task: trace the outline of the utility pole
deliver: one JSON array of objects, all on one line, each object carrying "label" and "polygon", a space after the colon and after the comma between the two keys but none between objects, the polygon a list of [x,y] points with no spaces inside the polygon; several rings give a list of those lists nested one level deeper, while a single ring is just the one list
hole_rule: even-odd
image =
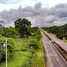
[{"label": "utility pole", "polygon": [[6,67],[7,67],[7,37],[6,39],[6,44],[5,42],[4,46],[6,49]]},{"label": "utility pole", "polygon": [[7,67],[7,37],[6,39],[6,67]]}]

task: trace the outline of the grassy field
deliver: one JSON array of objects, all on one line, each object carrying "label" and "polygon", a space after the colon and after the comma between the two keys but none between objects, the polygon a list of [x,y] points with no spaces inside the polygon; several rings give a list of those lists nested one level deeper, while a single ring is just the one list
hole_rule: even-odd
[{"label": "grassy field", "polygon": [[[45,62],[43,54],[42,42],[41,44],[41,41],[39,46],[41,48],[39,49],[33,54],[31,52],[27,51],[26,52],[26,47],[30,41],[30,40],[34,39],[32,40],[36,40],[36,39],[32,37],[30,38],[13,38],[14,42],[15,42],[15,46],[12,58],[8,60],[8,67],[45,67]],[[1,67],[5,67],[5,63],[1,63],[0,66]]]},{"label": "grassy field", "polygon": [[8,67],[22,67],[23,65],[23,64],[27,63],[29,59],[30,54],[31,53],[27,52],[18,51],[14,53],[14,57],[8,61]]}]

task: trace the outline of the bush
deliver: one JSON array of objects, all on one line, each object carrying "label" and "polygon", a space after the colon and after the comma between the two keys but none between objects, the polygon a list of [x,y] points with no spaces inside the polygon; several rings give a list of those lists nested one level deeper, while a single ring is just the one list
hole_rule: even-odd
[{"label": "bush", "polygon": [[0,62],[3,58],[5,61],[5,51],[3,45],[5,41],[3,36],[0,36]]},{"label": "bush", "polygon": [[63,38],[63,34],[58,33],[57,36],[58,38],[62,39]]},{"label": "bush", "polygon": [[29,52],[34,53],[37,49],[38,51],[39,47],[40,43],[38,41],[34,40],[30,40],[30,41],[27,47],[28,51],[31,51]]},{"label": "bush", "polygon": [[7,44],[8,52],[8,59],[9,59],[11,55],[12,57],[12,52],[14,51],[15,45],[14,40],[12,38],[8,38]]},{"label": "bush", "polygon": [[4,31],[5,32],[1,35],[8,37],[12,37],[13,38],[19,36],[19,33],[14,29],[16,28],[10,27],[9,28],[5,28]]},{"label": "bush", "polygon": [[[6,50],[5,52],[5,47],[2,45],[7,41],[5,40],[6,38],[2,36],[0,36],[0,61],[5,60],[5,56],[6,52],[5,54]],[[8,58],[11,56],[15,45],[14,42],[11,38],[8,38],[7,44],[8,52]]]},{"label": "bush", "polygon": [[0,61],[3,60],[5,60],[5,50],[4,52],[3,47],[0,43]]},{"label": "bush", "polygon": [[36,35],[36,39],[39,41],[42,37],[41,35]]}]

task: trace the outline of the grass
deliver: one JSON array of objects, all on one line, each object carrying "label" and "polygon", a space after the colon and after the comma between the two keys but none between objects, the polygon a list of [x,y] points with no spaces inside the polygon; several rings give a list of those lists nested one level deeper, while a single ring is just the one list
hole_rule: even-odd
[{"label": "grass", "polygon": [[14,38],[15,44],[16,44],[15,49],[16,50],[20,50],[24,48],[27,44],[29,42],[29,38]]},{"label": "grass", "polygon": [[1,64],[0,62],[0,67],[5,67],[6,66],[6,62],[2,62]]},{"label": "grass", "polygon": [[28,61],[29,59],[30,53],[29,52],[25,52],[19,51],[14,53],[14,57],[8,61],[8,67],[22,67],[24,63]]},{"label": "grass", "polygon": [[31,67],[47,67],[45,65],[45,61],[43,53],[43,52],[42,48],[41,50],[36,52],[36,56],[37,54],[36,58],[33,59],[33,66]]},{"label": "grass", "polygon": [[29,40],[30,39],[24,38],[14,38],[15,43],[16,47],[15,45],[15,50],[19,50],[21,51],[15,51],[13,55],[13,59],[10,59],[8,62],[8,67],[19,67],[23,66],[23,64],[29,60],[30,52],[24,51],[26,52],[22,51],[21,52],[22,48],[23,50],[24,48],[27,44]]},{"label": "grass", "polygon": [[67,40],[64,41],[67,43]]},{"label": "grass", "polygon": [[[43,54],[42,56],[43,52],[42,43],[40,41],[40,47],[39,45],[40,49],[36,51],[33,55],[31,53],[27,51],[23,51],[23,48],[24,50],[26,45],[27,47],[27,45],[30,41],[31,39],[35,39],[36,41],[36,39],[32,37],[30,38],[13,38],[13,39],[15,42],[15,46],[14,50],[18,50],[19,51],[14,51],[13,53],[13,57],[8,60],[8,67],[29,67],[31,66],[22,66],[25,64],[29,65],[30,61],[32,63],[31,67],[41,67],[45,67],[45,62]],[[5,63],[1,63],[0,66],[1,67],[5,67]],[[30,58],[31,56],[32,55],[32,58]]]}]

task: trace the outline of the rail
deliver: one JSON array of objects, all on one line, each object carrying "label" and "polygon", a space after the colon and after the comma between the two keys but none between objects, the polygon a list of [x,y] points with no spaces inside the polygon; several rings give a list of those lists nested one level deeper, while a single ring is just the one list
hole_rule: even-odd
[{"label": "rail", "polygon": [[43,30],[41,31],[47,36],[49,40],[53,40],[51,41],[52,43],[59,52],[64,58],[67,62],[67,51],[61,47],[58,43],[51,38],[49,34],[48,34]]}]

